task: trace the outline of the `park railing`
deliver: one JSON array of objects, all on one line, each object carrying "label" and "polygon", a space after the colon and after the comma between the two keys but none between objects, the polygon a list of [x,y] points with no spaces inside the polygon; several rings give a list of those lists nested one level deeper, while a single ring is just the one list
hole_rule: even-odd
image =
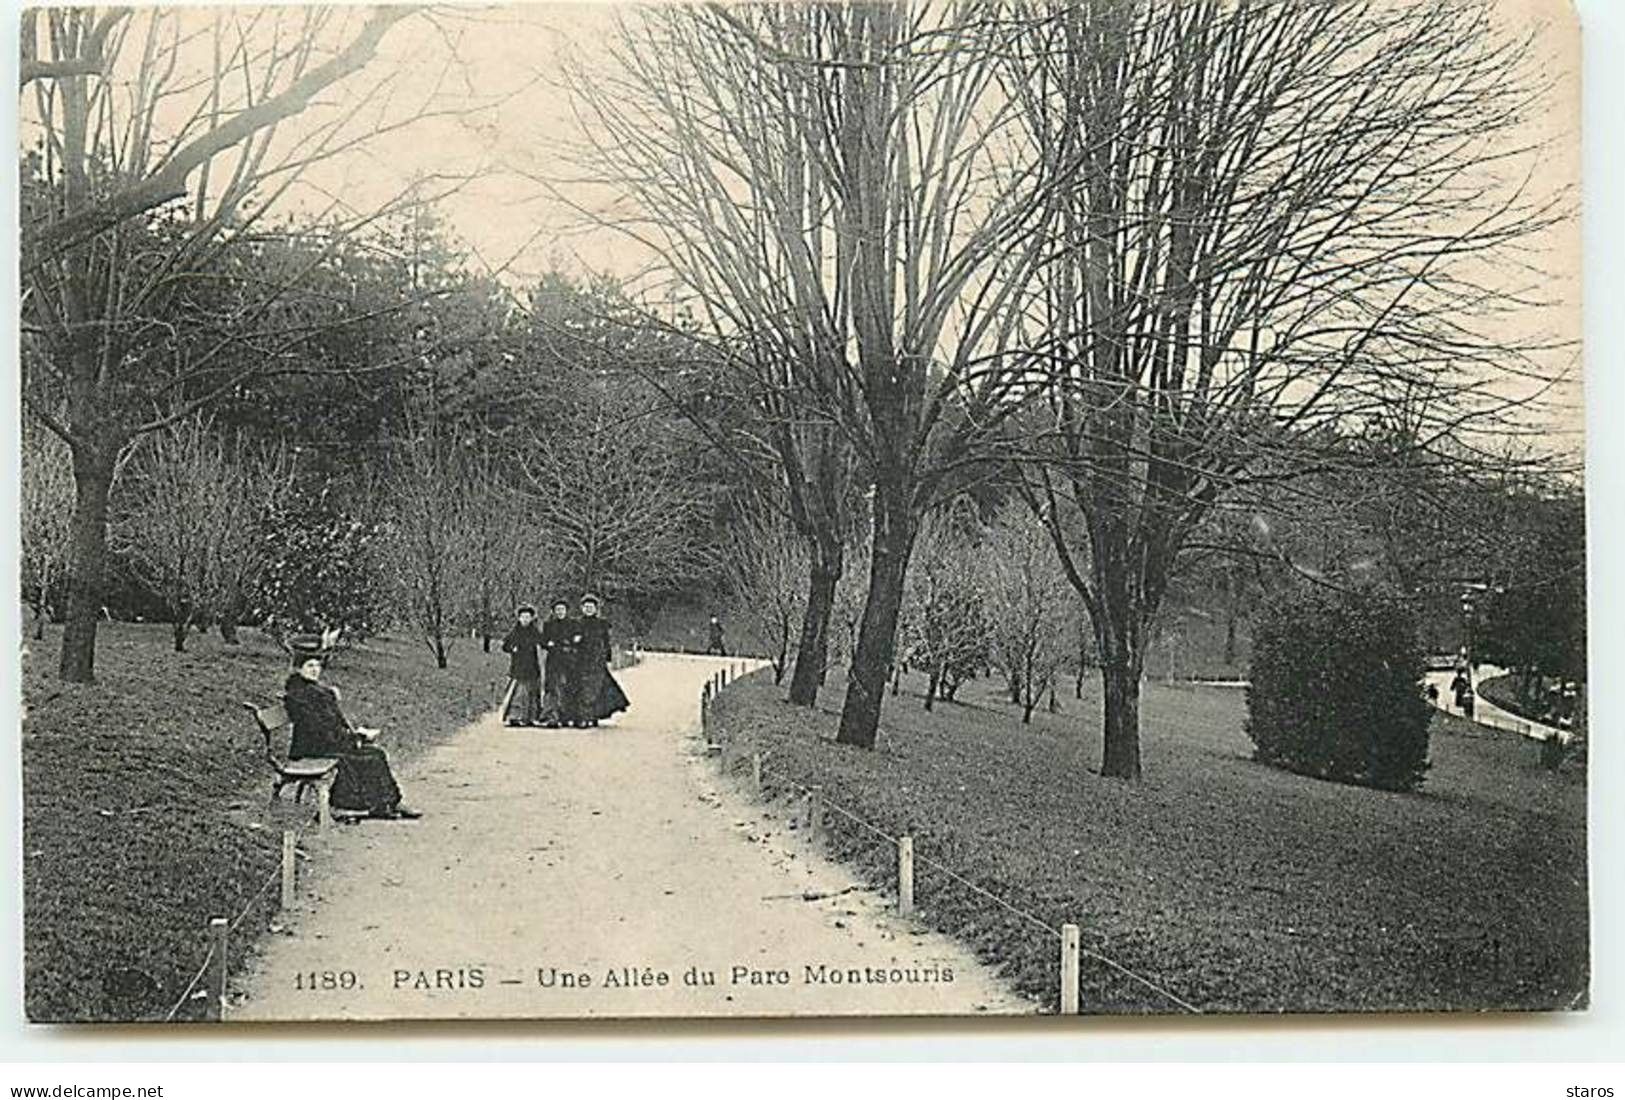
[{"label": "park railing", "polygon": [[172,1023],[189,1002],[204,999],[204,1020],[219,1022],[224,1016],[230,971],[229,952],[234,937],[274,886],[280,886],[276,908],[272,910],[270,916],[292,907],[297,897],[299,842],[311,829],[321,833],[326,824],[319,810],[312,819],[297,829],[282,830],[279,863],[231,917],[211,916],[207,922],[207,948],[195,973],[167,1012],[159,1020]]},{"label": "park railing", "polygon": [[1080,924],[1067,922],[1058,926],[996,894],[938,861],[916,851],[912,835],[894,835],[827,796],[820,784],[810,784],[769,765],[772,753],[753,749],[748,754],[738,751],[731,739],[718,739],[718,725],[711,711],[725,687],[748,673],[744,664],[736,661],[720,669],[701,687],[700,724],[707,754],[717,759],[723,776],[729,779],[749,767],[750,789],[760,801],[769,797],[770,785],[800,797],[799,822],[815,845],[827,837],[827,818],[833,814],[851,823],[859,833],[870,836],[895,851],[895,903],[897,915],[911,918],[916,912],[916,864],[930,869],[951,884],[1016,917],[1055,941],[1058,948],[1059,1014],[1073,1015],[1081,1013],[1080,987],[1082,962],[1086,959],[1103,966],[1152,993],[1182,1013],[1201,1015],[1203,1010],[1155,980],[1098,951],[1082,946]]}]

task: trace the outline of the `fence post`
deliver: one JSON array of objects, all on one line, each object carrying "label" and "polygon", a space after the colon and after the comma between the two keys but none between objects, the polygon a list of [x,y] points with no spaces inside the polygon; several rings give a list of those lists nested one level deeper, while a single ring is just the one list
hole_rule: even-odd
[{"label": "fence post", "polygon": [[910,916],[914,909],[914,861],[912,837],[905,835],[898,839],[898,913],[903,916]]},{"label": "fence post", "polygon": [[320,834],[325,830],[331,816],[330,799],[331,782],[317,782],[316,787],[316,800],[317,806],[316,810],[315,831]]},{"label": "fence post", "polygon": [[228,968],[227,964],[228,922],[225,917],[213,917],[209,922],[213,951],[209,981],[209,998],[207,1018],[215,1022],[222,1021]]},{"label": "fence post", "polygon": [[295,898],[296,876],[296,837],[292,830],[283,830],[282,835],[281,860],[281,884],[280,907],[284,909],[292,908]]},{"label": "fence post", "polygon": [[758,799],[763,795],[762,756],[760,752],[752,753],[752,775],[754,791]]},{"label": "fence post", "polygon": [[1060,1014],[1065,1015],[1077,1015],[1079,1010],[1080,931],[1078,925],[1069,923],[1062,926],[1060,989]]}]

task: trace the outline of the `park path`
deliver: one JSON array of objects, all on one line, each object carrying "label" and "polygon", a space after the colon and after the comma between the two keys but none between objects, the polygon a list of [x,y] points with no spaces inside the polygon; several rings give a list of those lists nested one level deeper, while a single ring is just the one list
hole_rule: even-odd
[{"label": "park path", "polygon": [[[1499,707],[1481,694],[1476,694],[1476,685],[1488,679],[1505,674],[1506,670],[1494,665],[1479,664],[1472,677],[1475,687],[1474,714],[1471,720],[1480,725],[1518,733],[1536,740],[1546,740],[1554,736],[1565,742],[1569,740],[1569,733],[1555,727],[1518,716]],[[1465,717],[1455,704],[1451,686],[1455,673],[1453,669],[1440,670],[1428,670],[1425,681],[1438,687],[1439,694],[1433,705],[1439,709],[1459,717]]]},{"label": "park path", "polygon": [[399,775],[408,802],[427,814],[416,822],[367,821],[308,839],[314,873],[299,902],[263,940],[228,1006],[228,1019],[247,1020],[1025,1013],[1036,1011],[956,943],[885,911],[885,901],[813,851],[787,827],[788,810],[755,807],[717,778],[698,750],[698,693],[723,660],[649,654],[640,665],[617,673],[633,704],[613,727],[579,731],[507,730],[493,714],[426,754]]}]

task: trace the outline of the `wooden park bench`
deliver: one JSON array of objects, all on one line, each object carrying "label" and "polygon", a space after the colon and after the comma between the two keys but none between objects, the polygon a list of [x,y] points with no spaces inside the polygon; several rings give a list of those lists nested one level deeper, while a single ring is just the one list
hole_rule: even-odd
[{"label": "wooden park bench", "polygon": [[316,797],[316,822],[319,829],[331,821],[351,816],[344,811],[334,812],[330,802],[331,789],[340,761],[331,757],[314,757],[291,759],[277,755],[274,736],[291,726],[291,722],[281,702],[264,707],[246,700],[242,705],[252,716],[263,738],[266,758],[276,775],[272,782],[271,802],[279,801],[283,788],[295,785],[295,803],[301,803],[307,790],[314,789]]}]

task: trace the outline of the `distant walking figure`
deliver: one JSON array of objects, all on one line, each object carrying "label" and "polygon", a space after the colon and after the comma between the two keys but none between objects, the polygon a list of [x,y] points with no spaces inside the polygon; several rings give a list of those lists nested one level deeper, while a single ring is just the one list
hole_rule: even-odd
[{"label": "distant walking figure", "polygon": [[401,795],[382,749],[370,743],[377,733],[353,726],[340,710],[338,690],[320,682],[322,662],[319,656],[309,655],[290,674],[284,686],[284,706],[292,726],[289,758],[336,757],[340,764],[330,797],[334,808],[363,811],[380,818],[416,818],[422,815],[401,806]]},{"label": "distant walking figure", "polygon": [[1474,716],[1475,702],[1475,695],[1468,672],[1458,670],[1451,685],[1456,704],[1466,717],[1470,719]]},{"label": "distant walking figure", "polygon": [[727,655],[724,637],[724,629],[718,618],[714,615],[709,618],[708,633],[707,654],[723,656]]},{"label": "distant walking figure", "polygon": [[574,666],[569,681],[565,711],[567,720],[579,728],[595,727],[599,721],[627,708],[629,701],[610,673],[608,666],[612,655],[609,623],[599,616],[599,600],[590,593],[581,598],[580,617],[575,620],[571,639],[574,649]]},{"label": "distant walking figure", "polygon": [[541,648],[544,640],[534,623],[534,609],[525,605],[517,610],[515,625],[502,640],[502,651],[511,655],[509,674],[515,684],[511,701],[504,718],[508,726],[536,726],[541,722]]}]

